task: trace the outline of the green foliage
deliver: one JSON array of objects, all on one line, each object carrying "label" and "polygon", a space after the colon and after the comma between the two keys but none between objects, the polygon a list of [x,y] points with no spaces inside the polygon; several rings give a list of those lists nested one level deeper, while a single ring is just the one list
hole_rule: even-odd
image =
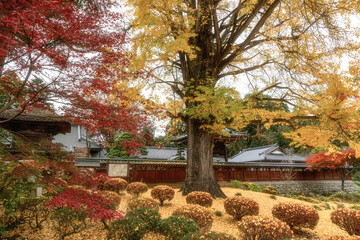
[{"label": "green foliage", "polygon": [[349,209],[340,209],[333,211],[331,214],[331,221],[338,226],[343,229],[351,235],[355,235],[360,236],[360,212],[359,210]]},{"label": "green foliage", "polygon": [[342,192],[338,192],[329,196],[327,199],[331,201],[332,200],[338,201],[342,201],[352,203],[356,203],[360,202],[360,193],[350,193]]},{"label": "green foliage", "polygon": [[351,208],[356,210],[360,210],[360,206],[358,205],[354,205],[356,206],[352,206]]},{"label": "green foliage", "polygon": [[125,218],[129,220],[134,220],[132,219],[138,218],[145,222],[148,226],[148,228],[149,230],[157,228],[158,225],[161,219],[161,216],[159,212],[153,209],[147,208],[140,208],[129,212],[129,213],[126,214]]},{"label": "green foliage", "polygon": [[243,183],[241,181],[235,180],[230,180],[230,187],[235,188],[243,188]]},{"label": "green foliage", "polygon": [[276,200],[278,198],[274,195],[271,195],[270,198]]},{"label": "green foliage", "polygon": [[114,143],[111,147],[109,152],[107,153],[107,157],[112,158],[132,158],[136,157],[136,154],[140,153],[143,155],[147,155],[148,151],[147,153],[146,147],[144,147],[144,139],[131,133],[127,132],[123,132],[115,139]]},{"label": "green foliage", "polygon": [[228,234],[219,232],[209,231],[211,232],[197,232],[189,234],[183,237],[181,240],[205,240],[203,239],[210,240],[236,240],[236,238]]},{"label": "green foliage", "polygon": [[29,226],[29,227],[34,229],[35,228],[42,229],[42,224],[46,221],[47,221],[51,211],[46,205],[46,203],[49,199],[46,197],[32,197],[34,198],[29,198],[25,199],[24,203],[20,205],[19,210],[23,218]]},{"label": "green foliage", "polygon": [[320,203],[322,202],[318,200],[311,197],[309,197],[300,195],[294,198],[300,200],[305,201],[311,203]]},{"label": "green foliage", "polygon": [[182,216],[170,216],[169,218],[161,220],[158,228],[158,232],[164,235],[170,239],[171,240],[180,240],[186,235],[200,230],[199,226],[196,222],[189,218]]},{"label": "green foliage", "polygon": [[241,236],[243,240],[255,240],[253,239],[260,240],[281,240],[293,237],[293,233],[289,226],[285,223],[275,218],[268,217],[252,216],[247,216],[242,219],[238,226],[241,232],[242,232]]},{"label": "green foliage", "polygon": [[125,240],[138,240],[142,239],[145,234],[149,231],[149,227],[148,223],[143,220],[142,218],[133,217],[131,218],[126,218],[123,220],[116,220],[111,222],[109,228],[107,236],[108,239]]},{"label": "green foliage", "polygon": [[55,210],[55,212],[51,215],[51,219],[54,221],[53,227],[59,236],[59,239],[62,239],[67,236],[78,233],[86,229],[86,221],[87,215],[82,211],[76,211],[70,208],[64,207]]},{"label": "green foliage", "polygon": [[295,203],[286,203],[282,202],[277,204],[272,208],[272,212],[273,216],[289,225],[292,230],[295,227],[307,227],[313,229],[317,224],[319,220],[319,216],[317,211],[313,208],[307,205]]},{"label": "green foliage", "polygon": [[250,184],[249,186],[249,190],[257,192],[261,192],[262,190],[263,189],[259,186],[255,184]]},{"label": "green foliage", "polygon": [[257,202],[249,198],[238,196],[233,196],[235,197],[230,197],[226,199],[224,203],[224,207],[227,213],[232,216],[237,220],[241,220],[242,217],[249,215],[257,215],[259,212],[259,206]]},{"label": "green foliage", "polygon": [[215,211],[215,215],[219,217],[222,217],[223,215],[224,214],[220,211]]},{"label": "green foliage", "polygon": [[325,209],[330,210],[331,208],[329,204],[330,203],[325,203],[324,206]]},{"label": "green foliage", "polygon": [[243,193],[239,192],[234,195],[238,196],[242,196],[242,194]]}]

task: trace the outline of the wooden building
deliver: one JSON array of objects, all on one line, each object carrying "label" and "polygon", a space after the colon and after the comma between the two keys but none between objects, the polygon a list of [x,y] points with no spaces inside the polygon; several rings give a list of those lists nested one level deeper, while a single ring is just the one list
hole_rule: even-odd
[{"label": "wooden building", "polygon": [[65,133],[70,132],[71,124],[67,121],[61,117],[52,112],[45,110],[37,109],[19,114],[20,110],[18,109],[9,109],[0,114],[0,128],[7,130],[12,133],[17,137],[21,139],[26,142],[29,142],[37,144],[43,144],[50,143],[54,135],[61,133]]}]

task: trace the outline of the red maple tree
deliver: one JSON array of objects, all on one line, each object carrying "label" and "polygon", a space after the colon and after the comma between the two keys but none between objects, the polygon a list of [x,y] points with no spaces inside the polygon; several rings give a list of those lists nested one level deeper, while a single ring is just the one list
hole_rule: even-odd
[{"label": "red maple tree", "polygon": [[[44,100],[44,92],[47,96],[56,94],[55,84],[65,85],[73,80],[67,76],[76,70],[79,75],[79,67],[91,61],[108,46],[120,46],[124,40],[123,33],[106,30],[109,26],[117,26],[119,14],[108,11],[115,2],[110,0],[82,1],[54,0],[37,0],[27,1],[9,0],[0,2],[0,93],[1,97],[0,114],[6,110],[15,106],[21,109],[18,114]],[[3,121],[8,121],[17,116],[15,116]]]},{"label": "red maple tree", "polygon": [[336,171],[342,183],[342,189],[344,192],[344,183],[347,177],[354,171],[356,166],[360,163],[360,158],[356,157],[356,153],[354,149],[349,149],[342,152],[335,152],[325,151],[315,154],[311,157],[304,161],[311,166],[307,169],[315,170],[328,169]]}]

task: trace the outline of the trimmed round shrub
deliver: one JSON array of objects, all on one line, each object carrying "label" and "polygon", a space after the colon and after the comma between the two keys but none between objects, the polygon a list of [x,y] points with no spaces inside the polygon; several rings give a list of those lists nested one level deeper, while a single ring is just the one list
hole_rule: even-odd
[{"label": "trimmed round shrub", "polygon": [[277,189],[273,186],[265,186],[262,188],[262,192],[265,193],[271,194],[273,195],[277,195],[278,193]]},{"label": "trimmed round shrub", "polygon": [[270,217],[250,216],[246,216],[241,221],[238,226],[241,232],[241,239],[246,240],[254,240],[252,239],[261,240],[281,240],[293,237],[293,233],[289,226],[285,223],[275,218]]},{"label": "trimmed round shrub", "polygon": [[146,184],[141,182],[135,182],[128,184],[128,185],[126,189],[129,194],[136,196],[138,196],[148,191],[148,188]]},{"label": "trimmed round shrub", "polygon": [[331,214],[331,220],[334,224],[338,225],[341,229],[345,230],[348,234],[352,235],[356,235],[360,236],[360,212],[359,210],[351,209],[340,209],[333,211]]},{"label": "trimmed round shrub", "polygon": [[116,209],[120,203],[121,202],[121,198],[120,195],[115,192],[111,191],[108,191],[104,190],[106,191],[102,191],[99,193],[105,197],[105,199],[109,200],[111,205],[111,209],[116,210]]},{"label": "trimmed round shrub", "polygon": [[210,229],[212,225],[213,221],[213,216],[212,212],[205,208],[201,206],[195,205],[185,205],[175,210],[172,215],[175,216],[184,216],[189,218],[193,220],[202,228]]},{"label": "trimmed round shrub", "polygon": [[161,216],[159,212],[154,209],[146,208],[139,208],[127,213],[125,217],[125,218],[130,220],[135,218],[139,218],[145,222],[146,222],[150,230],[151,229],[155,229],[158,225],[161,219]]},{"label": "trimmed round shrub", "polygon": [[237,239],[233,236],[225,233],[210,231],[212,232],[205,232],[207,233],[201,232],[197,232],[189,234],[183,237],[182,240],[205,240],[203,239],[210,240],[235,240]]},{"label": "trimmed round shrub", "polygon": [[136,209],[143,208],[149,208],[157,210],[159,209],[159,204],[154,200],[150,198],[135,198],[128,201],[127,206],[128,211],[132,211]]},{"label": "trimmed round shrub", "polygon": [[242,217],[249,215],[258,215],[259,211],[259,206],[257,202],[249,198],[240,196],[234,196],[226,199],[224,203],[224,207],[227,213],[232,216],[237,220],[241,220]]},{"label": "trimmed round shrub", "polygon": [[106,190],[116,192],[118,193],[124,191],[128,185],[127,181],[121,178],[110,178],[104,182],[103,189]]},{"label": "trimmed round shrub", "polygon": [[166,200],[170,201],[174,198],[175,192],[175,190],[171,187],[164,185],[160,185],[155,187],[151,190],[151,195],[154,199],[158,199],[160,201],[160,205],[163,206],[163,202]]},{"label": "trimmed round shrub", "polygon": [[159,224],[158,231],[160,233],[164,235],[169,239],[174,240],[181,240],[184,236],[189,234],[200,230],[199,226],[196,222],[189,218],[182,216],[170,216],[169,218],[161,220]]},{"label": "trimmed round shrub", "polygon": [[302,204],[296,203],[278,203],[272,208],[272,212],[273,216],[286,223],[290,226],[291,230],[295,227],[307,227],[313,229],[317,224],[319,220],[319,216],[317,210],[310,206]]},{"label": "trimmed round shrub", "polygon": [[79,190],[86,190],[86,188],[84,186],[80,185],[70,185],[66,188],[69,188]]},{"label": "trimmed round shrub", "polygon": [[116,220],[111,222],[108,230],[107,239],[126,240],[139,240],[143,238],[145,234],[149,232],[149,227],[147,223],[140,218],[131,218],[133,219]]},{"label": "trimmed round shrub", "polygon": [[213,202],[212,196],[209,193],[200,191],[192,191],[194,192],[190,192],[186,197],[186,202],[189,204],[197,204],[204,207],[211,207]]}]

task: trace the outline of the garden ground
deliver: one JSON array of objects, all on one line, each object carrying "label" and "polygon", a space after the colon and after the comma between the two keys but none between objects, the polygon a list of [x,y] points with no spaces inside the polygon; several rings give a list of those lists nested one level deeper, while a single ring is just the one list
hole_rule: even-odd
[{"label": "garden ground", "polygon": [[[297,239],[329,239],[329,237],[340,236],[345,238],[330,238],[333,239],[357,239],[353,237],[350,237],[347,233],[331,222],[330,215],[334,208],[338,208],[339,204],[335,202],[328,202],[332,210],[326,210],[326,209],[319,211],[320,220],[314,230],[307,229],[299,234]],[[258,202],[260,209],[259,215],[264,216],[271,216],[271,209],[276,203],[283,202],[291,202],[302,203],[312,206],[315,204],[299,200],[277,196],[276,199],[271,198],[270,194],[263,193],[227,187],[221,188],[228,197],[233,196],[240,192],[242,196],[251,198]],[[215,199],[211,208],[210,208],[214,213],[214,221],[211,230],[230,234],[240,239],[240,232],[237,227],[237,222],[231,216],[226,213],[223,204],[225,199]],[[103,230],[103,225],[99,223],[94,224],[90,224],[86,230],[78,234],[67,237],[67,239],[98,239],[106,239],[106,231]],[[159,211],[163,219],[169,217],[175,209],[182,205],[186,205],[185,197],[179,192],[179,188],[175,188],[176,193],[174,199],[170,202],[165,201],[164,206],[160,207]],[[47,225],[44,229],[35,232],[28,229],[18,229],[23,233],[21,234],[26,239],[56,239],[55,232],[51,230],[51,226]],[[133,197],[126,193],[121,194],[122,199],[119,208],[124,211],[126,211],[126,202]],[[144,239],[148,239],[161,240],[166,238],[152,233],[148,233]],[[151,197],[150,194],[151,189],[142,195],[145,197]],[[353,204],[342,203],[342,207],[351,207]],[[218,213],[215,216],[215,212],[221,212],[222,216]],[[325,204],[325,202],[316,204],[317,205]]]}]

